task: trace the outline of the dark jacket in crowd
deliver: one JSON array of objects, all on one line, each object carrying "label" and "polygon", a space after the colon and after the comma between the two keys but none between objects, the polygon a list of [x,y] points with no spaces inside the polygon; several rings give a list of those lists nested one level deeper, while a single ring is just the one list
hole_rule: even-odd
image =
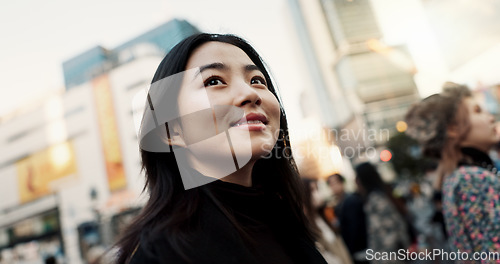
[{"label": "dark jacket in crowd", "polygon": [[366,263],[357,261],[354,256],[356,252],[365,251],[367,247],[367,234],[366,219],[363,206],[364,204],[362,197],[357,193],[351,193],[353,194],[348,194],[342,204],[338,206],[340,227],[342,237],[355,263]]}]

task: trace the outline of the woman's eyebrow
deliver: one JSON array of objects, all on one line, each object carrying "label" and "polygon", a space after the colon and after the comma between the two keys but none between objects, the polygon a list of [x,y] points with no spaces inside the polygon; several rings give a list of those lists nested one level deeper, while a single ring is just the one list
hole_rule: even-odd
[{"label": "woman's eyebrow", "polygon": [[216,63],[213,63],[205,65],[199,67],[199,71],[196,72],[194,76],[193,80],[197,78],[196,77],[204,71],[208,69],[212,69],[227,70],[228,68],[225,64],[218,62],[214,62]]},{"label": "woman's eyebrow", "polygon": [[255,70],[260,71],[262,72],[260,68],[255,65],[251,64],[244,66],[244,71],[246,72],[250,72]]}]

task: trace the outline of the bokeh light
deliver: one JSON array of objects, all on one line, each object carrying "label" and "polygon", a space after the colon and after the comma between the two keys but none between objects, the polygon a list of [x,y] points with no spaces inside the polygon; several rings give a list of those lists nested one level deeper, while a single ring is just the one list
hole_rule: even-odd
[{"label": "bokeh light", "polygon": [[396,124],[396,128],[398,132],[402,132],[401,133],[406,131],[407,129],[407,123],[404,121],[398,121]]},{"label": "bokeh light", "polygon": [[392,153],[388,150],[385,150],[381,151],[380,155],[380,159],[384,162],[386,162],[390,161],[392,157]]}]

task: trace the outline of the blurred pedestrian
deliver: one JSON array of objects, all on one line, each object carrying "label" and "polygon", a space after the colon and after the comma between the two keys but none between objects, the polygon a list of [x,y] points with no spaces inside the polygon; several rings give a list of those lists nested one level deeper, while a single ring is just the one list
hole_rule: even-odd
[{"label": "blurred pedestrian", "polygon": [[335,173],[327,178],[327,182],[332,192],[332,200],[331,207],[333,207],[333,213],[328,217],[328,221],[332,224],[336,231],[338,233],[340,224],[339,219],[341,211],[341,207],[342,207],[346,196],[345,191],[345,178],[341,174]]},{"label": "blurred pedestrian", "polygon": [[[140,140],[142,161],[149,198],[143,210],[127,230],[118,244],[119,254],[118,263],[326,263],[315,247],[311,227],[303,211],[302,188],[291,153],[285,114],[268,72],[261,58],[249,44],[240,38],[232,35],[201,34],[188,37],[173,48],[160,64],[154,77],[141,127]],[[221,170],[231,172],[227,177]],[[158,114],[172,116],[167,118]]]},{"label": "blurred pedestrian", "polygon": [[44,261],[45,264],[57,264],[57,261],[55,257],[51,255],[47,257],[46,257]]},{"label": "blurred pedestrian", "polygon": [[[364,162],[355,167],[356,175],[356,181],[358,188],[364,199],[364,210],[366,217],[368,242],[367,247],[374,252],[398,252],[399,249],[408,249],[410,242],[407,223],[405,219],[405,212],[399,203],[397,203],[389,189],[384,183],[380,175],[372,163]],[[374,262],[375,263],[385,263],[383,260]],[[397,263],[397,261],[389,261],[386,263]]]},{"label": "blurred pedestrian", "polygon": [[341,174],[335,173],[327,178],[327,183],[330,188],[335,199],[336,201],[337,199],[337,204],[345,198],[345,179]]},{"label": "blurred pedestrian", "polygon": [[303,178],[305,203],[304,210],[306,215],[312,224],[312,228],[318,238],[317,243],[318,248],[326,260],[330,264],[348,264],[353,263],[349,253],[341,237],[336,234],[333,228],[321,215],[323,211],[322,210],[325,205],[325,199],[320,194],[318,188],[317,181]]},{"label": "blurred pedestrian", "polygon": [[429,198],[423,194],[420,187],[420,183],[416,182],[410,183],[410,194],[407,200],[406,207],[407,205],[408,212],[411,216],[411,226],[415,228],[415,231],[419,234],[430,235],[434,232],[431,229],[430,224],[431,220],[434,215],[434,208],[430,198]]},{"label": "blurred pedestrian", "polygon": [[439,176],[436,187],[442,190],[442,204],[446,227],[452,246],[452,251],[472,252],[498,252],[500,248],[500,182],[495,166],[487,153],[500,139],[493,116],[483,109],[473,97],[468,87],[453,83],[445,83],[442,93],[431,95],[412,107],[407,114],[406,118],[408,125],[407,133],[421,144],[424,154],[439,160]]},{"label": "blurred pedestrian", "polygon": [[338,208],[338,217],[340,226],[339,227],[341,235],[354,263],[357,264],[369,263],[366,259],[367,241],[367,235],[366,218],[364,210],[364,201],[358,189],[358,191],[346,195],[344,200]]}]

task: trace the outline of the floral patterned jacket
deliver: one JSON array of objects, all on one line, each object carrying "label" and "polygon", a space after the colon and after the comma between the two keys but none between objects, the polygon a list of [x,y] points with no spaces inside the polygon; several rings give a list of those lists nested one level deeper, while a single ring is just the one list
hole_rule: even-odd
[{"label": "floral patterned jacket", "polygon": [[[373,250],[375,252],[396,252],[402,248],[404,249],[408,247],[410,243],[407,231],[407,224],[396,208],[385,194],[380,191],[373,191],[368,195],[364,210],[366,215],[368,239],[368,248]],[[378,261],[377,263],[386,263]],[[388,263],[397,263],[389,261]]]},{"label": "floral patterned jacket", "polygon": [[[443,186],[443,212],[451,246],[453,251],[467,252],[470,258],[476,252],[500,252],[500,181],[499,176],[491,171],[478,166],[467,165],[458,167],[452,174],[446,177]],[[482,263],[500,263],[500,261],[489,260],[481,260]]]}]

